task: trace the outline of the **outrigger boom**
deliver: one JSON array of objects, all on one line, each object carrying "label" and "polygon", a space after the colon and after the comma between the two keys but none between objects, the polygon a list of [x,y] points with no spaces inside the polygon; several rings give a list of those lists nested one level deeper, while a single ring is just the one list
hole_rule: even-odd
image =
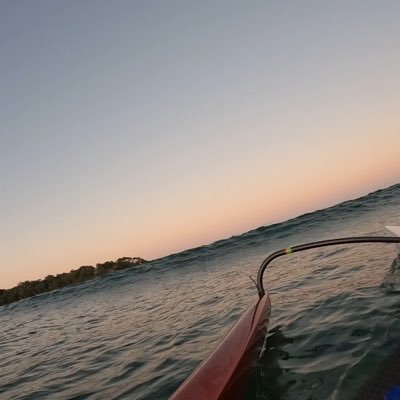
[{"label": "outrigger boom", "polygon": [[[391,237],[369,236],[365,236],[363,237],[349,237],[318,241],[289,247],[277,251],[268,256],[262,263],[259,269],[257,277],[257,287],[260,299],[265,293],[263,282],[264,273],[268,265],[275,259],[281,256],[291,254],[297,252],[323,247],[338,245],[361,243],[400,243],[400,237]],[[400,227],[389,227],[392,228],[397,228],[400,236]]]}]

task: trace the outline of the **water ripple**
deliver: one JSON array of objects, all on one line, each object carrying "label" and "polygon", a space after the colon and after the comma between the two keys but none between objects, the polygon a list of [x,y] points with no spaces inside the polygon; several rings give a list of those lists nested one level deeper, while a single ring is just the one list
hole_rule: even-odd
[{"label": "water ripple", "polygon": [[[47,293],[0,308],[0,399],[166,399],[217,344],[257,295],[249,275],[255,276],[259,264],[269,251],[310,240],[356,234],[384,234],[383,224],[400,224],[400,184],[366,197],[270,226],[262,227],[242,235],[160,259],[136,269],[122,271],[87,282]],[[400,333],[400,297],[398,293],[398,264],[391,264],[397,253],[393,246],[359,245],[312,252],[275,261],[267,272],[265,282],[272,299],[272,320],[263,355],[252,379],[246,399],[344,400],[350,398],[374,370],[378,360],[391,352]]]}]

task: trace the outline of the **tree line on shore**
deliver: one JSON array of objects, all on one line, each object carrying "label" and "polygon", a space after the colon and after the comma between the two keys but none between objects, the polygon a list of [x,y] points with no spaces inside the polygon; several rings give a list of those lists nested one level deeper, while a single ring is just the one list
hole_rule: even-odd
[{"label": "tree line on shore", "polygon": [[76,270],[72,270],[68,273],[63,273],[55,275],[49,275],[42,279],[31,281],[20,282],[17,286],[9,289],[0,289],[0,306],[4,305],[45,292],[61,288],[65,286],[86,281],[105,274],[139,265],[148,261],[138,257],[122,257],[114,261],[109,261],[96,264],[96,267],[90,266],[82,266]]}]

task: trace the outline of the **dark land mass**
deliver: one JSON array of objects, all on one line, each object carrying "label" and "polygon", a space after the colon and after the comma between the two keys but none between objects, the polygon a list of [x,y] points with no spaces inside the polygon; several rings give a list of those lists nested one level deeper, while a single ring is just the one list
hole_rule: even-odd
[{"label": "dark land mass", "polygon": [[82,266],[76,270],[72,270],[68,273],[59,274],[55,276],[49,275],[43,279],[32,281],[25,281],[10,289],[0,289],[0,306],[4,305],[45,292],[61,288],[65,286],[82,282],[92,279],[98,276],[104,275],[112,272],[136,266],[148,262],[140,257],[122,257],[115,261],[108,261],[104,263],[100,263],[96,264],[96,267],[90,266]]}]

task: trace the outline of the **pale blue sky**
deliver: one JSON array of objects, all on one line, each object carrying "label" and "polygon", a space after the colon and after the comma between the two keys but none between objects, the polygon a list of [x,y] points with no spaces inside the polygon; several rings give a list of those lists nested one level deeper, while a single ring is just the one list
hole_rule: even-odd
[{"label": "pale blue sky", "polygon": [[0,287],[124,255],[156,257],[315,209],[398,181],[400,78],[400,3],[396,1],[198,1],[35,1],[3,1],[0,5],[0,250],[2,257]]}]

